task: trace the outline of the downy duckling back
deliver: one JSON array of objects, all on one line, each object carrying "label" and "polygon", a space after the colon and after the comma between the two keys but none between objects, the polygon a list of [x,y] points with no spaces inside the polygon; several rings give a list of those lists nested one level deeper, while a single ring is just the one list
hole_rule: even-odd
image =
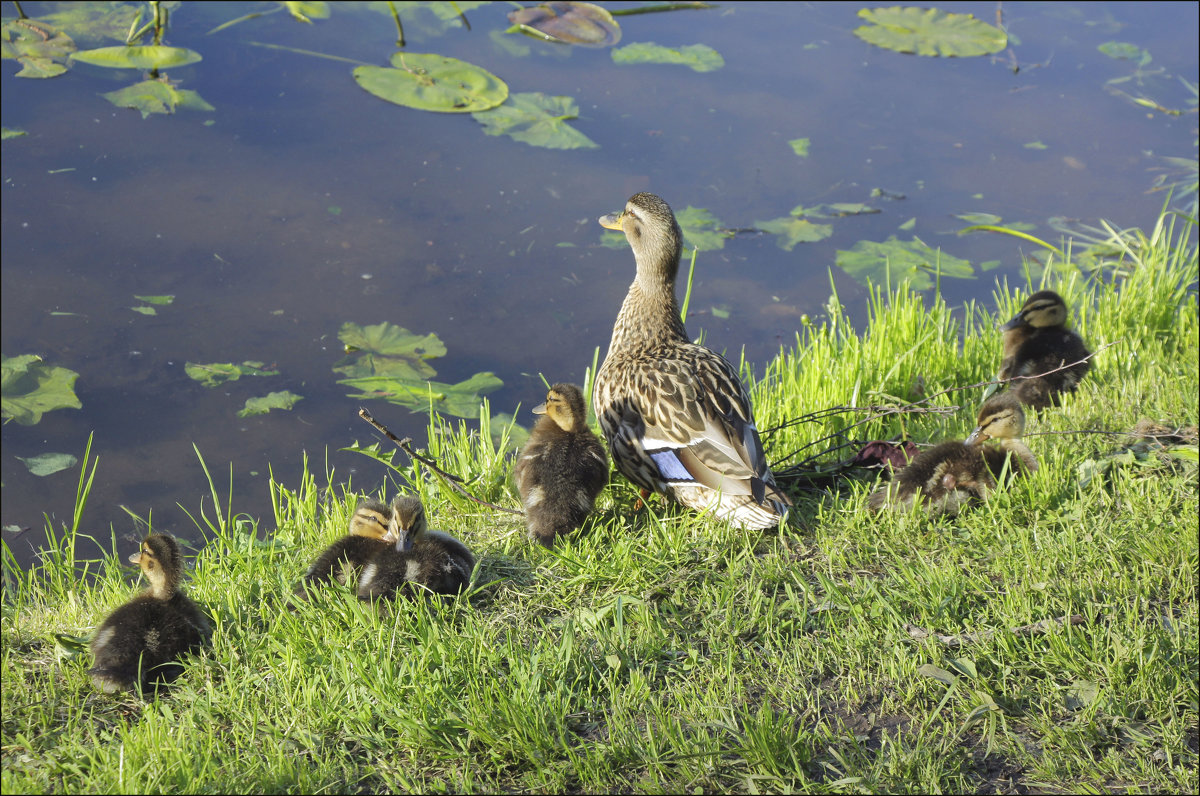
[{"label": "downy duckling back", "polygon": [[1054,291],[1044,290],[1031,295],[1016,316],[1003,326],[1003,360],[996,380],[1014,379],[1008,387],[1025,406],[1040,409],[1059,404],[1061,393],[1073,392],[1090,369],[1090,352],[1077,334],[1065,327],[1068,311],[1064,299]]},{"label": "downy duckling back", "polygon": [[385,541],[392,519],[392,509],[386,504],[370,498],[359,501],[349,523],[349,533],[336,541],[322,552],[308,569],[295,590],[295,596],[304,599],[309,589],[323,586],[333,581],[344,585],[352,582],[359,572],[374,556],[391,546]]},{"label": "downy duckling back", "polygon": [[183,567],[182,554],[175,538],[167,534],[151,534],[143,541],[140,551],[130,556],[128,561],[139,565],[149,584],[149,589],[117,609],[104,620],[91,641],[94,664],[89,673],[95,686],[106,693],[124,690],[152,691],[178,677],[183,670],[178,658],[207,645],[211,634],[209,621],[199,607],[180,590]]},{"label": "downy duckling back", "polygon": [[360,599],[392,598],[396,594],[411,596],[421,592],[452,596],[466,589],[476,560],[467,547],[448,533],[428,529],[423,507],[419,498],[412,496],[399,496],[393,501],[391,524],[385,540],[390,544],[365,566],[359,581],[357,593]]},{"label": "downy duckling back", "polygon": [[603,444],[587,426],[585,402],[581,389],[573,384],[559,383],[549,389],[545,403],[531,411],[542,416],[535,425],[515,465],[514,476],[524,506],[529,537],[545,546],[553,546],[556,537],[577,529],[592,510],[596,499],[608,481],[608,461]]}]

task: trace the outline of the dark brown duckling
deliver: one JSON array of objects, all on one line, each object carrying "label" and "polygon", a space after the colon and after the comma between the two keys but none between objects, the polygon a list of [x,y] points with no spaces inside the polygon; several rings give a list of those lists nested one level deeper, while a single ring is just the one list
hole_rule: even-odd
[{"label": "dark brown duckling", "polygon": [[[926,508],[933,515],[956,515],[969,504],[986,499],[1007,469],[1009,478],[1037,470],[1038,463],[1032,452],[1020,439],[1024,431],[1025,417],[1019,400],[1011,391],[988,399],[980,411],[977,426],[967,440],[944,442],[920,454],[889,483],[872,493],[868,505],[873,512],[885,509],[908,510],[919,494],[924,499]],[[981,443],[989,439],[999,440],[999,447],[985,446]]]},{"label": "dark brown duckling", "polygon": [[423,507],[419,498],[412,496],[400,496],[393,501],[390,529],[385,541],[391,543],[364,567],[358,583],[357,595],[361,599],[391,598],[397,594],[411,596],[420,593],[453,595],[465,590],[475,565],[475,557],[459,540],[444,532],[428,529]]},{"label": "dark brown duckling", "polygon": [[129,556],[129,561],[139,565],[149,584],[148,589],[114,611],[101,624],[91,642],[95,665],[88,671],[96,688],[109,693],[122,690],[153,691],[177,678],[183,670],[178,658],[208,644],[211,634],[210,622],[201,609],[179,589],[183,568],[182,554],[175,538],[167,534],[151,534],[143,541],[140,551]]},{"label": "dark brown duckling", "polygon": [[[1091,367],[1090,352],[1080,337],[1065,327],[1068,311],[1064,300],[1056,292],[1045,290],[1031,295],[1016,316],[1003,326],[1003,360],[996,380],[1016,379],[1009,383],[1009,389],[1025,405],[1039,410],[1059,403],[1061,394],[1074,391]],[[1059,371],[1065,365],[1071,365]]]},{"label": "dark brown duckling", "polygon": [[336,541],[324,550],[309,568],[295,590],[296,597],[305,598],[308,589],[323,586],[333,581],[344,585],[352,582],[364,565],[380,552],[389,548],[391,544],[384,540],[388,533],[393,513],[393,508],[380,501],[367,498],[359,502],[349,522],[349,533]]},{"label": "dark brown duckling", "polygon": [[592,510],[596,499],[608,481],[609,467],[604,446],[587,425],[584,397],[580,387],[560,382],[549,389],[546,402],[531,411],[541,415],[515,465],[514,476],[524,506],[529,538],[547,547],[553,546],[555,538],[577,529]]}]

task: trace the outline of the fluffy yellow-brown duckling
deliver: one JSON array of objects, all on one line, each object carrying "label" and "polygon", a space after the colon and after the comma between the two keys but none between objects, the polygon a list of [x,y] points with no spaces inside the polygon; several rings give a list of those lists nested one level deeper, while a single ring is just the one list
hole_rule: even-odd
[{"label": "fluffy yellow-brown duckling", "polygon": [[143,542],[139,552],[131,555],[128,561],[139,565],[149,584],[148,589],[114,611],[101,624],[91,642],[94,664],[89,673],[95,686],[106,693],[123,690],[155,691],[162,685],[176,679],[183,670],[178,658],[207,645],[211,635],[210,623],[202,610],[180,590],[184,562],[178,543],[172,535],[151,533]]},{"label": "fluffy yellow-brown duckling", "polygon": [[360,599],[392,598],[396,593],[410,596],[427,591],[441,595],[454,595],[467,588],[476,559],[466,546],[448,533],[428,529],[421,500],[414,496],[399,496],[393,501],[390,528],[385,540],[390,544],[366,563],[359,580],[357,594]]},{"label": "fluffy yellow-brown duckling", "polygon": [[[944,442],[920,454],[888,484],[881,487],[870,496],[868,507],[876,512],[883,509],[908,510],[919,494],[924,499],[926,509],[932,514],[956,514],[969,504],[986,498],[995,488],[1006,467],[1010,476],[1036,471],[1038,464],[1032,452],[1019,438],[1024,432],[1025,418],[1019,398],[1009,391],[988,400],[980,410],[977,426],[967,440]],[[999,448],[981,444],[988,439],[999,440]]]},{"label": "fluffy yellow-brown duckling", "polygon": [[534,426],[514,468],[514,477],[523,503],[530,538],[545,546],[552,546],[556,538],[579,527],[592,509],[596,499],[608,481],[608,459],[602,444],[586,424],[586,407],[581,389],[574,384],[559,383],[549,389],[545,403],[531,410],[542,416]]},{"label": "fluffy yellow-brown duckling", "polygon": [[308,589],[323,586],[335,580],[343,585],[351,582],[369,560],[392,545],[385,541],[393,516],[393,508],[380,501],[367,498],[359,502],[349,522],[349,533],[336,541],[324,550],[308,569],[295,590],[296,597],[305,598]]},{"label": "fluffy yellow-brown duckling", "polygon": [[[1024,405],[1040,410],[1058,404],[1062,393],[1073,392],[1090,369],[1089,350],[1078,335],[1065,327],[1068,311],[1064,299],[1054,291],[1044,290],[1030,295],[1018,314],[1003,326],[1003,360],[997,376],[998,380],[1014,379],[1008,387]],[[1059,371],[1065,365],[1071,365]]]}]

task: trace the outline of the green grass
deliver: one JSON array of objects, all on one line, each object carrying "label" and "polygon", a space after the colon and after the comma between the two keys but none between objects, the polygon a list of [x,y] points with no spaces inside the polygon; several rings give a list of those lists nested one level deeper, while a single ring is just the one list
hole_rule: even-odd
[{"label": "green grass", "polygon": [[[349,483],[322,490],[311,474],[293,486],[272,482],[276,516],[259,522],[238,514],[216,487],[209,508],[194,516],[209,541],[197,556],[187,589],[214,614],[214,647],[192,661],[171,694],[154,702],[99,694],[88,682],[89,654],[76,655],[57,635],[84,637],[137,587],[115,554],[85,567],[73,554],[91,475],[81,475],[75,527],[57,529],[41,564],[23,573],[3,551],[3,792],[696,791],[1010,792],[1015,790],[1196,792],[1198,757],[1197,469],[1164,461],[1117,468],[1082,489],[1076,468],[1121,443],[1105,435],[1029,435],[1039,472],[959,519],[932,521],[920,514],[867,515],[868,480],[849,479],[839,493],[799,492],[794,528],[749,534],[656,502],[635,511],[636,491],[618,477],[601,498],[598,514],[586,532],[549,552],[526,542],[520,518],[486,511],[407,465],[395,474],[418,484],[433,525],[455,530],[480,556],[473,592],[446,606],[405,603],[379,613],[339,588],[291,613],[285,599],[309,560],[345,528],[357,496]],[[1151,235],[1125,234],[1125,275],[1110,285],[1076,278],[1049,284],[1067,297],[1076,327],[1100,354],[1076,396],[1031,424],[1029,432],[1131,428],[1140,417],[1195,425],[1200,384],[1194,226],[1168,217]],[[825,407],[894,404],[989,379],[1000,359],[996,321],[1010,318],[1029,288],[999,287],[994,301],[955,308],[903,291],[872,296],[870,325],[860,335],[837,309],[821,324],[808,326],[752,386],[761,428]],[[502,442],[435,419],[428,450],[485,500],[515,506]],[[889,416],[847,432],[863,440],[905,434],[923,442],[968,432],[983,389],[937,395],[931,403],[960,411]],[[848,412],[774,431],[767,444],[777,460],[866,416]],[[1072,614],[1084,622],[1049,634],[1017,635],[1006,629]],[[997,630],[956,648],[910,636],[906,623],[949,636]],[[808,447],[795,461],[833,444]]]}]

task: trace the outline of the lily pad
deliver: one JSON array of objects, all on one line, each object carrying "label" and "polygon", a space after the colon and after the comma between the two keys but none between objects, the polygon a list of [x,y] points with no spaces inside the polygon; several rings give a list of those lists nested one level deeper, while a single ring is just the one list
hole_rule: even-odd
[{"label": "lily pad", "polygon": [[1149,52],[1131,43],[1111,41],[1098,46],[1099,51],[1111,58],[1125,60],[1133,60],[1138,62],[1138,66],[1144,66],[1153,60]]},{"label": "lily pad", "polygon": [[327,19],[331,16],[328,2],[316,1],[289,0],[283,4],[294,19],[311,25],[313,19]]},{"label": "lily pad", "polygon": [[15,457],[23,462],[31,474],[44,477],[74,466],[78,461],[76,457],[70,454],[62,453],[48,453],[28,458],[20,457]]},{"label": "lily pad", "polygon": [[756,221],[755,226],[767,232],[777,235],[777,245],[784,250],[790,251],[799,243],[806,243],[819,241],[829,237],[832,233],[832,225],[815,223],[797,215],[768,221]]},{"label": "lily pad", "polygon": [[397,379],[412,379],[424,381],[436,375],[436,370],[425,360],[445,356],[446,348],[435,334],[417,335],[404,328],[386,322],[364,327],[348,322],[342,326],[338,336],[352,354],[342,360],[332,369],[352,378],[383,377]]},{"label": "lily pad", "polygon": [[391,57],[392,67],[362,66],[355,68],[353,74],[360,87],[379,98],[401,105],[427,111],[464,113],[483,111],[500,105],[508,96],[508,86],[493,74],[470,63],[441,55],[398,52]]},{"label": "lily pad", "polygon": [[347,396],[358,399],[381,399],[418,411],[432,409],[439,413],[474,419],[479,417],[480,397],[504,385],[502,381],[491,372],[483,372],[455,385],[431,381],[410,380],[404,381],[392,378],[376,377],[345,379],[338,382],[361,391]]},{"label": "lily pad", "polygon": [[187,376],[207,387],[212,388],[229,381],[236,381],[242,376],[272,376],[280,374],[278,370],[262,370],[263,362],[246,361],[239,365],[228,363],[218,363],[200,364],[189,362],[185,363],[185,372]]},{"label": "lily pad", "polygon": [[76,41],[90,46],[105,41],[114,41],[124,43],[136,19],[140,20],[142,9],[139,5],[120,2],[79,2],[54,4],[60,10],[39,17],[39,21],[64,31]]},{"label": "lily pad", "polygon": [[911,242],[902,242],[891,236],[884,242],[860,241],[850,250],[837,250],[836,264],[865,286],[873,283],[896,285],[906,279],[915,290],[926,290],[933,286],[933,277],[938,274],[944,277],[971,278],[975,272],[969,262],[932,248],[914,236]]},{"label": "lily pad", "polygon": [[105,68],[164,69],[179,67],[196,63],[202,60],[202,56],[193,50],[159,45],[148,45],[144,46],[128,46],[106,47],[74,52],[71,56],[73,60]]},{"label": "lily pad", "polygon": [[809,153],[810,139],[806,138],[800,138],[791,140],[788,142],[796,155],[800,157],[807,158]]},{"label": "lily pad", "polygon": [[578,117],[578,107],[574,99],[566,96],[549,97],[541,92],[512,94],[506,103],[490,110],[472,114],[484,127],[487,135],[508,135],[516,140],[535,146],[558,149],[597,148],[598,144],[566,123]]},{"label": "lily pad", "polygon": [[10,358],[0,355],[0,410],[4,421],[14,420],[22,425],[33,425],[39,423],[44,413],[63,408],[81,408],[82,404],[72,389],[79,374],[66,368],[45,365],[40,355],[26,355]]},{"label": "lily pad", "polygon": [[701,251],[717,250],[724,247],[726,238],[731,236],[720,223],[709,211],[705,209],[689,206],[675,216],[683,232],[686,247],[694,247]]},{"label": "lily pad", "polygon": [[607,10],[593,3],[557,1],[524,8],[508,13],[508,19],[524,33],[550,41],[590,47],[602,47],[614,45],[621,39],[620,26]]},{"label": "lily pad", "polygon": [[703,44],[688,45],[676,49],[658,45],[654,43],[635,43],[612,51],[612,60],[618,64],[651,63],[684,65],[698,72],[713,71],[724,67],[724,59],[715,49]]},{"label": "lily pad", "polygon": [[139,110],[145,119],[151,114],[173,114],[177,108],[207,111],[216,109],[202,99],[196,91],[178,89],[165,81],[150,79],[116,91],[101,94],[115,106]]},{"label": "lily pad", "polygon": [[304,397],[287,391],[277,391],[261,397],[253,397],[246,400],[244,408],[237,413],[239,417],[244,418],[250,416],[264,414],[274,409],[289,410]]},{"label": "lily pad", "polygon": [[133,298],[150,304],[162,306],[173,304],[175,295],[148,295],[144,296],[135,294]]},{"label": "lily pad", "polygon": [[929,56],[960,57],[979,56],[999,52],[1007,46],[1007,35],[999,28],[977,19],[973,15],[948,13],[940,10],[898,6],[889,8],[863,9],[858,12],[858,16],[871,23],[854,29],[854,34],[870,44],[894,51]]},{"label": "lily pad", "polygon": [[22,64],[22,69],[16,73],[16,77],[37,78],[49,78],[65,73],[68,67],[58,61],[67,59],[77,48],[73,40],[63,32],[44,23],[28,19],[16,19],[5,23],[0,29],[0,58],[15,59]]}]

